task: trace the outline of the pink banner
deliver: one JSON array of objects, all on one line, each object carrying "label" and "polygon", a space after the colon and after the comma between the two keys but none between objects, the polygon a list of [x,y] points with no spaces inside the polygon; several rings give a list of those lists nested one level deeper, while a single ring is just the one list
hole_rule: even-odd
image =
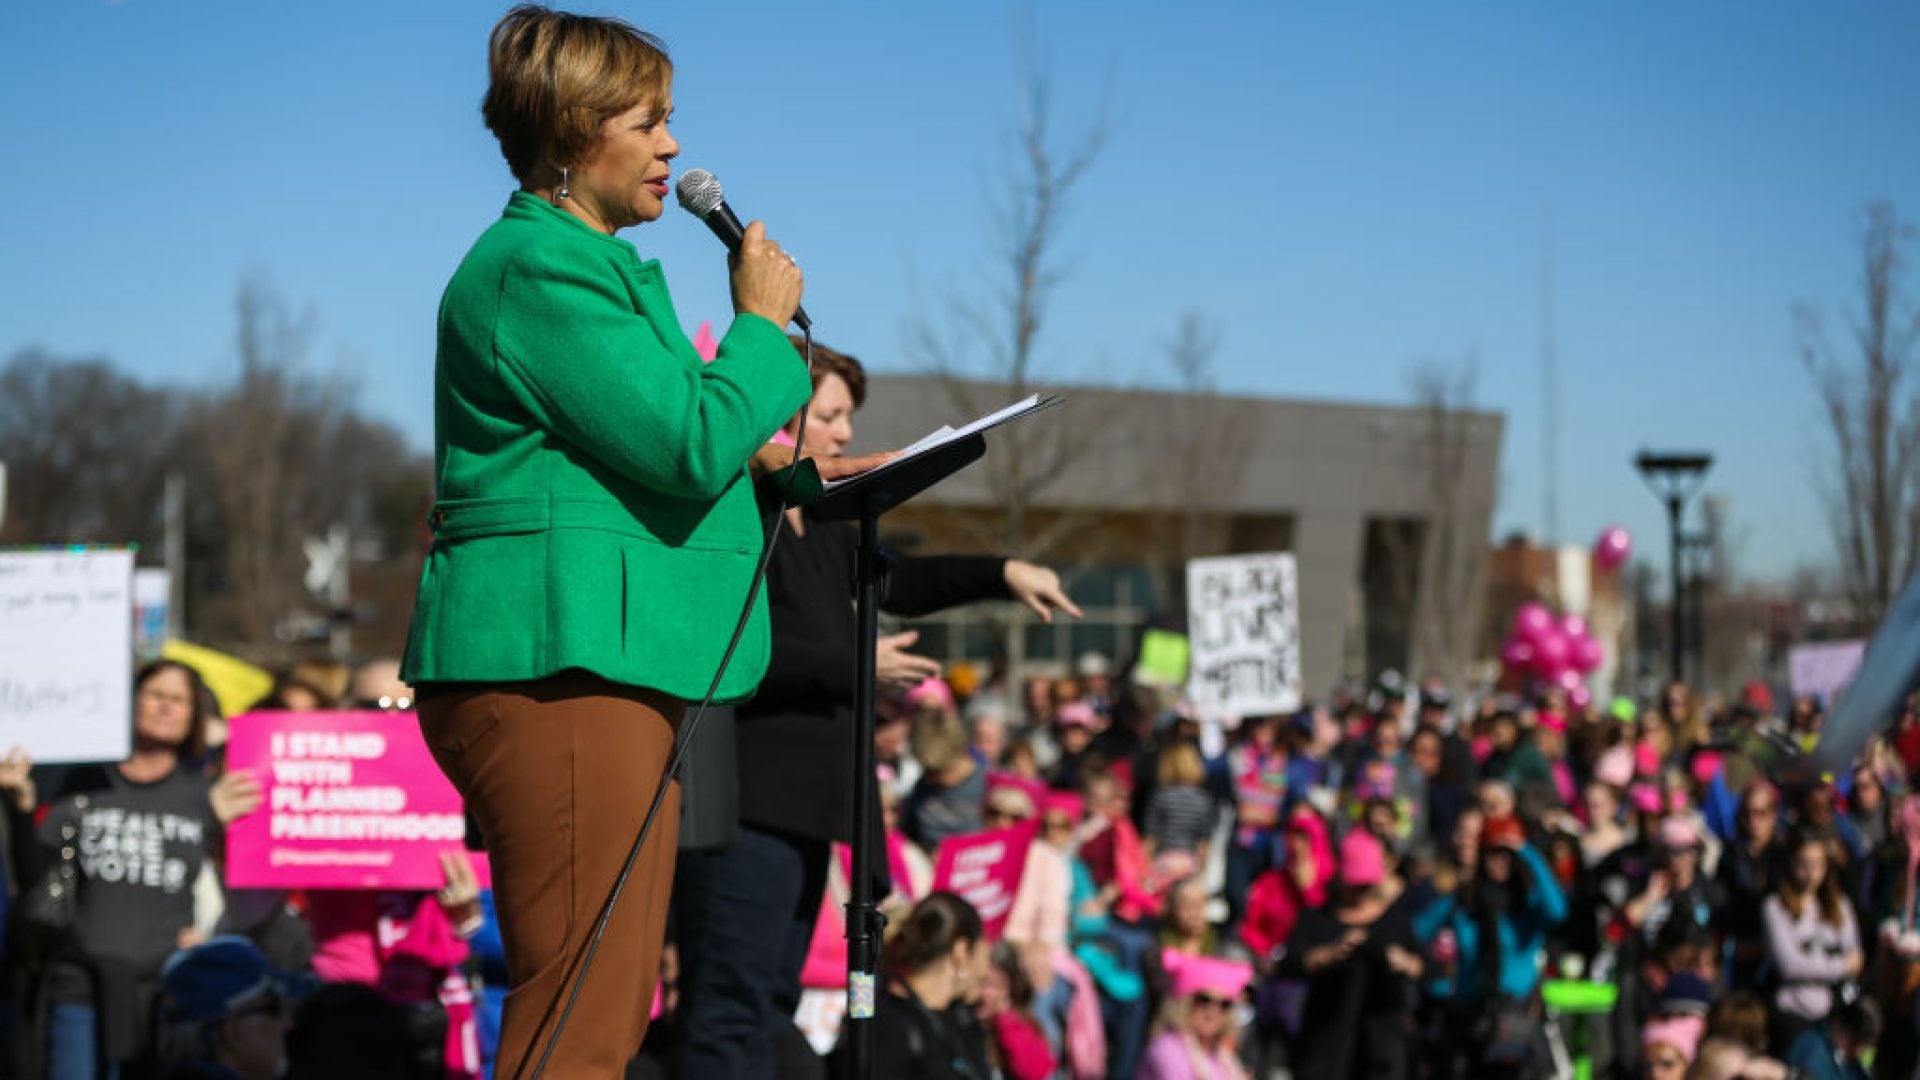
[{"label": "pink banner", "polygon": [[970,903],[981,915],[986,936],[992,941],[999,938],[1010,913],[1024,868],[1028,849],[1037,832],[1036,823],[1029,821],[1013,827],[952,837],[941,842],[936,856],[933,889],[954,892]]},{"label": "pink banner", "polygon": [[[442,852],[464,850],[465,827],[462,800],[437,767],[422,739],[414,713],[372,712],[259,712],[234,718],[227,752],[228,768],[247,771],[262,782],[263,804],[228,827],[227,879],[230,886],[244,888],[344,888],[437,889],[445,882],[439,859]],[[483,886],[487,883],[485,858],[475,851],[471,859]]]}]

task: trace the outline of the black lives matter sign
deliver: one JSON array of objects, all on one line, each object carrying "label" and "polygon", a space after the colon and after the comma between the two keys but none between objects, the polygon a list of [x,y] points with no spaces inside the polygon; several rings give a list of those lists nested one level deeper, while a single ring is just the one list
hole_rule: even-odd
[{"label": "black lives matter sign", "polygon": [[1297,567],[1292,554],[1274,553],[1191,560],[1187,568],[1188,621],[1191,655],[1188,693],[1202,715],[1242,717],[1290,712],[1302,704]]}]

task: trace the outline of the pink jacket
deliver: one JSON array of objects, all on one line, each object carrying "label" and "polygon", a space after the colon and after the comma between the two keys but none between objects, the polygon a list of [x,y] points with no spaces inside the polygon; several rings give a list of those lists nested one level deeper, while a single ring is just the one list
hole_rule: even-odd
[{"label": "pink jacket", "polygon": [[1077,1080],[1102,1080],[1108,1073],[1107,1050],[1104,1022],[1095,985],[1085,967],[1069,952],[1062,950],[1053,956],[1054,970],[1059,977],[1068,979],[1074,990],[1068,1009],[1063,1036],[1063,1048],[1071,1076]]},{"label": "pink jacket", "polygon": [[1009,941],[1043,943],[1056,950],[1066,948],[1069,924],[1072,881],[1070,866],[1065,855],[1045,842],[1035,842],[1029,846],[1023,870],[1002,936]]},{"label": "pink jacket", "polygon": [[1324,904],[1335,867],[1333,851],[1326,825],[1317,814],[1299,813],[1288,820],[1287,830],[1305,835],[1313,858],[1314,870],[1306,886],[1302,889],[1289,866],[1277,868],[1264,872],[1249,890],[1241,932],[1241,939],[1257,957],[1266,958],[1290,936],[1301,911]]},{"label": "pink jacket", "polygon": [[367,985],[377,988],[385,998],[404,1005],[436,1000],[447,1010],[449,1023],[444,1054],[446,1080],[466,1080],[480,1075],[481,1065],[471,989],[460,969],[469,949],[428,892],[318,890],[309,894],[309,920],[315,940],[314,970],[323,981]]},{"label": "pink jacket", "polygon": [[993,1016],[991,1023],[993,1037],[998,1048],[1004,1075],[1010,1080],[1047,1080],[1054,1075],[1056,1063],[1045,1036],[1035,1023],[1008,1008]]},{"label": "pink jacket", "polygon": [[1246,1080],[1247,1074],[1230,1046],[1223,1046],[1210,1055],[1176,1031],[1166,1031],[1157,1036],[1148,1046],[1146,1055],[1136,1076],[1137,1080]]}]

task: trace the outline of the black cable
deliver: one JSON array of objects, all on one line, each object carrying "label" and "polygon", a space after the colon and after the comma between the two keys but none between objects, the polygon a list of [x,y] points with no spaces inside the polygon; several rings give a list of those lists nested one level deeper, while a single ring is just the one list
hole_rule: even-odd
[{"label": "black cable", "polygon": [[[672,753],[645,818],[595,922],[593,931],[582,951],[565,1004],[529,1079],[538,1080],[554,1051],[573,1010],[610,919],[658,815],[670,784],[674,782],[694,733],[714,697],[744,633],[789,509],[791,488],[802,455],[809,408],[803,404],[785,482],[780,485],[780,505],[767,530],[761,558],[749,586],[745,603],[711,684],[699,707],[687,717],[679,732]],[[812,366],[810,326],[803,326],[804,354],[810,382]]]}]

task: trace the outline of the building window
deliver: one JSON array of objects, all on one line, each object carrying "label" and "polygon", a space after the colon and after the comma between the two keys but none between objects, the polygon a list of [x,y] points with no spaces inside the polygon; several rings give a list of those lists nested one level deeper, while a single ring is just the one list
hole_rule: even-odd
[{"label": "building window", "polygon": [[1057,619],[1051,624],[1042,623],[1022,606],[1007,603],[969,605],[924,618],[904,621],[898,625],[922,632],[914,651],[947,663],[989,664],[1002,656],[1006,620],[1020,620],[1028,674],[1068,674],[1079,654],[1097,650],[1116,664],[1130,660],[1140,633],[1155,610],[1151,571],[1143,566],[1079,567],[1061,571],[1068,591],[1084,613],[1084,620]]}]

